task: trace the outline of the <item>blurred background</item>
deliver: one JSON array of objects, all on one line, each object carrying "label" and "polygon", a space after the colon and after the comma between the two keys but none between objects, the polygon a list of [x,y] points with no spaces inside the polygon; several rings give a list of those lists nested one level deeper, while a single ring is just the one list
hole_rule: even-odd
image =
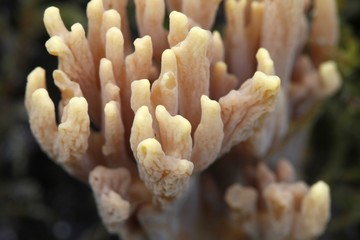
[{"label": "blurred background", "polygon": [[[0,240],[29,240],[116,239],[116,237],[107,234],[99,219],[90,189],[84,184],[72,178],[44,155],[35,141],[29,128],[27,116],[23,103],[27,74],[37,66],[41,66],[47,70],[47,79],[51,80],[51,74],[57,65],[56,58],[48,54],[44,45],[48,37],[42,21],[43,11],[49,6],[54,5],[61,9],[61,14],[67,27],[78,21],[86,26],[85,8],[88,1],[82,0],[0,0]],[[341,38],[337,58],[344,82],[342,89],[338,94],[322,105],[319,116],[313,124],[311,138],[307,148],[302,178],[310,184],[319,179],[325,180],[331,186],[332,202],[332,219],[326,232],[320,239],[360,239],[360,50],[360,0],[338,0],[341,22]],[[47,81],[51,89],[51,81]]]}]

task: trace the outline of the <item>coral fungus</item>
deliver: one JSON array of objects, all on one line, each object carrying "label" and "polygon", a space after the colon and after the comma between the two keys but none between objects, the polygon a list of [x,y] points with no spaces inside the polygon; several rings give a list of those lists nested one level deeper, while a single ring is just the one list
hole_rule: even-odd
[{"label": "coral fungus", "polygon": [[[288,160],[272,161],[284,153],[284,147],[295,132],[292,128],[293,123],[305,117],[318,102],[336,92],[341,82],[335,63],[331,59],[338,36],[338,31],[335,1],[308,0],[224,0],[222,8],[222,0],[135,0],[137,29],[140,37],[133,41],[127,16],[127,0],[92,0],[87,4],[88,32],[76,22],[69,32],[62,22],[58,8],[50,7],[44,13],[44,23],[51,38],[45,43],[49,53],[58,57],[58,68],[53,73],[54,82],[61,92],[61,101],[56,109],[46,89],[44,70],[39,67],[29,74],[25,100],[32,131],[43,150],[57,163],[72,175],[90,184],[103,222],[109,231],[127,239],[219,239],[239,239],[244,238],[267,239],[307,239],[317,237],[323,232],[330,217],[330,197],[328,185],[321,181],[311,186],[296,180],[294,168]],[[226,18],[225,25],[219,27],[223,33],[212,31],[218,9],[224,10]],[[302,150],[293,148],[288,159],[294,162]],[[163,27],[168,18],[169,28]],[[57,123],[55,108],[60,116]]]}]

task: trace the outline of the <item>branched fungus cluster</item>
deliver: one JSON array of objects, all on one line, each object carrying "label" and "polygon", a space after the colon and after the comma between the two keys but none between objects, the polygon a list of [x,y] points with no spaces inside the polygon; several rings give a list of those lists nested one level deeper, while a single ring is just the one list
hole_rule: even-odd
[{"label": "branched fungus cluster", "polygon": [[[44,23],[51,38],[45,43],[49,53],[58,57],[58,68],[53,73],[54,82],[61,93],[61,100],[56,108],[46,89],[45,71],[39,67],[29,73],[25,101],[32,132],[46,154],[72,175],[88,183],[92,188],[101,218],[108,231],[119,235],[124,239],[220,239],[311,239],[323,233],[330,216],[330,195],[328,185],[321,181],[311,186],[296,180],[295,170],[289,161],[281,159],[272,164],[268,159],[276,152],[281,155],[281,146],[289,140],[293,123],[305,117],[317,103],[336,92],[341,82],[335,63],[331,59],[338,40],[338,26],[335,0],[135,0],[138,38],[133,41],[128,19],[127,0],[91,0],[87,7],[88,30],[76,23],[68,30],[64,25],[57,8],[51,7],[44,12]],[[226,18],[223,26],[216,25],[221,32],[212,31],[218,10],[223,9]],[[293,148],[290,158],[301,155],[301,149]]]}]

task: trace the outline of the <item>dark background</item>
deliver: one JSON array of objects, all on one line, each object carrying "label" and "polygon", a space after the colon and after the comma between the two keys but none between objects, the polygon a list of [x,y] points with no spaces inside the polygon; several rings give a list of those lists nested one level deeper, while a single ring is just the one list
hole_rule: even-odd
[{"label": "dark background", "polygon": [[[77,21],[85,24],[85,9],[87,1],[79,0],[72,1],[58,0],[0,0],[0,205],[0,240],[28,240],[57,239],[61,240],[84,239],[117,239],[107,234],[98,217],[91,192],[87,186],[68,175],[41,152],[30,131],[23,101],[27,74],[37,66],[41,66],[47,70],[47,79],[51,81],[51,73],[57,66],[56,58],[47,53],[44,44],[48,37],[42,22],[42,15],[45,8],[52,5],[59,7],[65,23],[69,26]],[[332,202],[332,219],[326,232],[320,239],[360,239],[360,83],[360,54],[359,47],[360,27],[360,0],[339,0],[341,23],[341,39],[337,56],[337,60],[344,79],[344,85],[339,93],[324,104],[317,119],[314,123],[310,142],[306,152],[305,164],[302,177],[310,184],[321,178],[331,186]],[[48,81],[50,90],[56,99],[57,93]]]}]

